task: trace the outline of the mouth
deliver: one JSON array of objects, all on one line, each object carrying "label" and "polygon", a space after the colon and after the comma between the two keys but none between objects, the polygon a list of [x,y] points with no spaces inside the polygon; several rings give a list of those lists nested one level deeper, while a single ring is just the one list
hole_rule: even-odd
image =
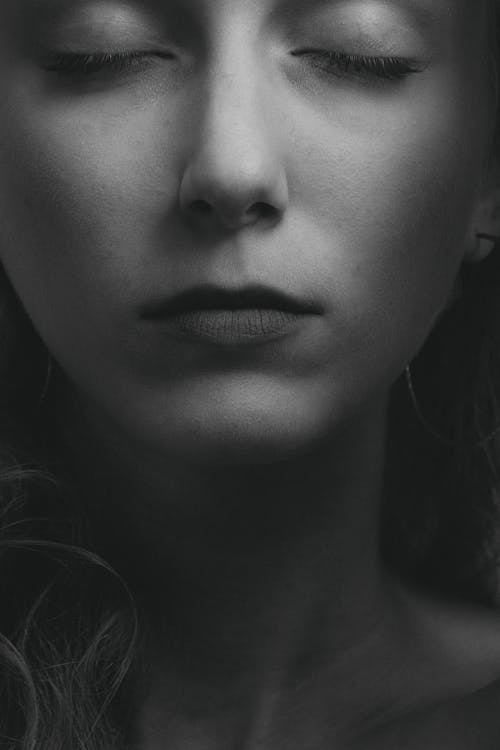
[{"label": "mouth", "polygon": [[212,285],[203,285],[186,290],[170,298],[150,303],[141,310],[141,318],[161,325],[167,333],[180,340],[228,346],[262,343],[282,338],[293,333],[304,320],[322,313],[318,305],[312,302],[266,286],[256,285],[235,289],[229,289]]}]

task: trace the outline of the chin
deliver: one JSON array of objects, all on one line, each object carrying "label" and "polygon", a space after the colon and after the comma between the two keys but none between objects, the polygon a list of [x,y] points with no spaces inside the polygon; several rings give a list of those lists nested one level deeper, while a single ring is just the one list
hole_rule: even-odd
[{"label": "chin", "polygon": [[333,425],[325,420],[327,412],[323,398],[313,399],[310,389],[303,393],[300,388],[287,387],[253,388],[247,383],[245,388],[195,389],[189,393],[171,393],[163,402],[149,403],[147,411],[143,409],[133,415],[133,424],[127,424],[128,430],[140,435],[141,442],[149,444],[155,453],[161,452],[185,461],[201,464],[227,465],[269,464],[287,461],[308,453],[331,436]]},{"label": "chin", "polygon": [[202,433],[198,436],[187,435],[178,437],[176,453],[186,459],[199,464],[222,466],[266,465],[284,462],[297,458],[310,452],[312,441],[308,439],[303,430],[297,430],[284,419],[272,421],[268,419],[263,422],[257,419],[245,423],[229,418],[222,422],[219,418],[210,425],[206,424]]}]

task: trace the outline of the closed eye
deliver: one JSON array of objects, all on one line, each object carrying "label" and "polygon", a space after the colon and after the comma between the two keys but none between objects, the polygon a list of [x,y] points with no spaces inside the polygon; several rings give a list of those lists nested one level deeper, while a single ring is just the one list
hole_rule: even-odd
[{"label": "closed eye", "polygon": [[422,68],[412,59],[394,56],[370,56],[345,53],[341,52],[309,49],[292,52],[293,56],[308,58],[313,66],[318,68],[327,73],[336,74],[348,74],[372,76],[392,80],[400,80],[412,74],[421,72]]},{"label": "closed eye", "polygon": [[149,58],[158,57],[165,59],[174,59],[175,56],[171,53],[154,51],[130,51],[124,52],[77,53],[67,52],[52,53],[44,65],[44,70],[55,72],[81,74],[91,74],[103,71],[120,72],[139,67],[145,63]]}]

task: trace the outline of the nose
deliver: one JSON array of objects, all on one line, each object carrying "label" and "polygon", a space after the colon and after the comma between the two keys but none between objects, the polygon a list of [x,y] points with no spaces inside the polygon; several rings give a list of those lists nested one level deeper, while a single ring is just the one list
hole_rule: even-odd
[{"label": "nose", "polygon": [[276,127],[272,123],[272,101],[254,80],[249,81],[249,75],[239,76],[234,74],[234,66],[231,74],[215,73],[204,91],[199,123],[194,132],[194,146],[185,168],[180,187],[180,208],[190,223],[205,229],[237,230],[255,224],[275,225],[282,218],[288,203],[288,185],[280,153],[282,147]]}]

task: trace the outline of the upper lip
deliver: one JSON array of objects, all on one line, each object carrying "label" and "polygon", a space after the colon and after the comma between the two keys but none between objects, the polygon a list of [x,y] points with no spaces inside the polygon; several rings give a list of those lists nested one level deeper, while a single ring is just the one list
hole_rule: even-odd
[{"label": "upper lip", "polygon": [[320,306],[310,300],[292,295],[281,290],[258,284],[249,285],[239,288],[227,288],[210,284],[206,284],[190,288],[169,297],[151,302],[143,306],[141,310],[141,317],[148,318],[160,318],[197,310],[271,309],[300,314],[321,314]]}]

